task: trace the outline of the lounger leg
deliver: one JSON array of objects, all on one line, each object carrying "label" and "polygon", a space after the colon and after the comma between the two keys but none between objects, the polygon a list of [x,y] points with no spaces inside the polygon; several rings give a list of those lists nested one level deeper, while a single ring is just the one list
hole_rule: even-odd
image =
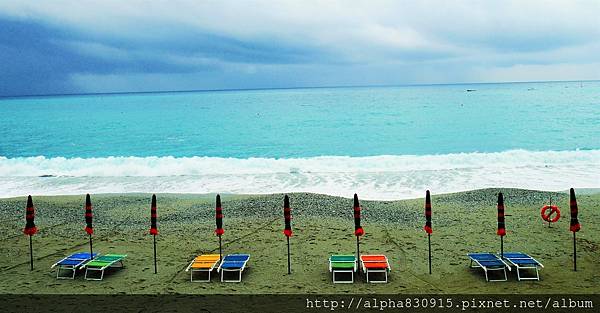
[{"label": "lounger leg", "polygon": [[365,271],[366,281],[368,284],[369,280],[369,271],[367,271],[369,270]]},{"label": "lounger leg", "polygon": [[485,278],[486,276],[486,281],[489,281],[487,270],[488,269],[484,268]]}]

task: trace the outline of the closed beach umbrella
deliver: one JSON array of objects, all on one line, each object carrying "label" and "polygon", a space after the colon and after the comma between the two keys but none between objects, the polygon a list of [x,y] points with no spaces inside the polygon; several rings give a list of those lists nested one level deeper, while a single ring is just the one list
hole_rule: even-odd
[{"label": "closed beach umbrella", "polygon": [[26,225],[23,231],[24,233],[25,234],[31,236],[37,233],[37,228],[34,221],[35,217],[35,210],[33,204],[32,197],[28,195],[26,210]]},{"label": "closed beach umbrella", "polygon": [[505,210],[504,205],[503,194],[502,193],[498,193],[497,214],[497,225],[498,223],[497,235],[499,235],[501,239],[501,257],[503,257],[503,238],[506,234],[505,225]]},{"label": "closed beach umbrella", "polygon": [[221,199],[219,194],[217,194],[216,197],[216,206],[215,210],[216,226],[215,232],[216,234],[219,238],[219,251],[220,257],[222,260],[222,241],[221,237],[224,233],[223,224],[223,214],[222,210]]},{"label": "closed beach umbrella", "polygon": [[570,226],[570,231],[573,232],[573,243],[574,271],[578,270],[577,269],[576,262],[576,234],[581,228],[578,219],[578,207],[574,189],[570,187],[570,211],[571,215]]},{"label": "closed beach umbrella", "polygon": [[156,197],[153,193],[151,201],[151,223],[150,234],[153,235],[153,241],[154,259],[154,263],[155,275],[157,272],[157,266],[156,245],[156,235],[158,234],[157,223],[157,212]]},{"label": "closed beach umbrella", "polygon": [[288,239],[292,236],[291,219],[291,208],[289,203],[289,199],[287,195],[285,195],[284,198],[284,229],[283,233],[285,234],[287,241],[288,264],[288,274],[291,274],[291,265],[290,244],[290,239]]},{"label": "closed beach umbrella", "polygon": [[151,201],[151,223],[150,234],[152,235],[156,235],[158,234],[157,225],[157,212],[156,197],[153,193]]},{"label": "closed beach umbrella", "polygon": [[354,203],[353,207],[354,213],[355,231],[354,233],[356,237],[357,245],[357,260],[360,259],[360,239],[359,241],[360,236],[364,235],[364,231],[361,225],[361,210],[358,199],[357,194],[354,194]]},{"label": "closed beach umbrella", "polygon": [[361,226],[361,210],[358,199],[357,194],[354,194],[354,211],[355,231],[354,233],[356,237],[364,235],[364,231],[362,227]]},{"label": "closed beach umbrella", "polygon": [[425,216],[426,222],[424,228],[428,235],[432,233],[432,224],[431,220],[432,214],[431,202],[430,191],[428,190],[426,191],[425,206]]},{"label": "closed beach umbrella", "polygon": [[579,222],[578,219],[578,207],[574,189],[570,187],[570,211],[571,215],[570,226],[570,231],[574,233],[579,231],[581,227]]},{"label": "closed beach umbrella", "polygon": [[90,258],[93,254],[92,241],[92,234],[94,233],[93,226],[93,219],[92,206],[90,196],[89,194],[86,194],[85,207],[85,219],[86,225],[85,230],[87,233],[89,237],[90,253]]},{"label": "closed beach umbrella", "polygon": [[284,232],[285,236],[290,237],[292,236],[293,232],[291,226],[291,210],[289,202],[289,198],[286,194],[284,197],[284,221],[285,225],[284,228]]},{"label": "closed beach umbrella", "polygon": [[23,231],[25,234],[29,236],[30,254],[30,267],[33,271],[33,264],[32,241],[32,236],[37,233],[37,228],[34,221],[35,217],[35,210],[33,204],[32,198],[29,194],[27,201],[26,212],[26,225]]},{"label": "closed beach umbrella", "polygon": [[428,256],[429,262],[429,271],[430,275],[432,273],[431,246],[431,241],[432,225],[431,221],[432,213],[431,201],[430,192],[429,190],[426,191],[425,206],[425,218],[426,220],[424,228],[428,236],[428,242],[429,252]]}]

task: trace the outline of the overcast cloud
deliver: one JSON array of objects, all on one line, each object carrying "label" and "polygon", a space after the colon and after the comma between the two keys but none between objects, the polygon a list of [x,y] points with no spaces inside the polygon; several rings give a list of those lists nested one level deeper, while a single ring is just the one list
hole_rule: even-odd
[{"label": "overcast cloud", "polygon": [[600,78],[600,1],[1,1],[0,9],[0,96],[36,94],[98,92],[327,86],[552,80],[588,80]]}]

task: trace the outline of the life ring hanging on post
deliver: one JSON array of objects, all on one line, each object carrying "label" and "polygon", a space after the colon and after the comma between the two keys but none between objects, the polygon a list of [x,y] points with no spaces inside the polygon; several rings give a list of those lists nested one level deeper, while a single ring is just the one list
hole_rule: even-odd
[{"label": "life ring hanging on post", "polygon": [[[541,212],[542,219],[546,221],[546,222],[553,223],[557,222],[560,218],[561,214],[559,208],[555,205],[546,205],[541,208]],[[555,216],[551,219],[550,220],[550,216],[555,212]]]}]

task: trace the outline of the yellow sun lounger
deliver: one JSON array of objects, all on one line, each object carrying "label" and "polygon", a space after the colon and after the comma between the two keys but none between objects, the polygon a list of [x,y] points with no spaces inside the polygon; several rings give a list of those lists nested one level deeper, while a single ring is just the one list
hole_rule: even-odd
[{"label": "yellow sun lounger", "polygon": [[[198,256],[192,260],[186,270],[190,272],[190,282],[210,282],[210,277],[211,273],[215,268],[218,264],[220,260],[220,255],[216,254],[204,254]],[[205,279],[194,279],[194,272],[207,272],[209,278]]]}]

